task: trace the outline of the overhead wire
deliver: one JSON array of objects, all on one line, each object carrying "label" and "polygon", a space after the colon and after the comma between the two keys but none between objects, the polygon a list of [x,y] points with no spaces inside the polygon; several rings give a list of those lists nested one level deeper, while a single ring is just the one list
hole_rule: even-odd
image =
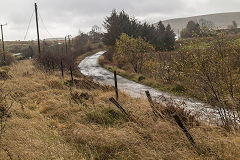
[{"label": "overhead wire", "polygon": [[40,13],[39,11],[39,16],[44,28],[49,35],[50,37],[54,38],[53,34],[50,33],[46,26]]},{"label": "overhead wire", "polygon": [[[44,29],[50,37],[54,38],[53,34],[50,33],[45,24],[41,15],[39,11],[39,7],[38,9],[38,15],[42,23]],[[24,37],[24,39],[25,41],[28,35],[31,23],[33,18],[34,13],[34,9],[30,19],[27,29],[26,33]],[[42,32],[41,34],[45,39],[46,37],[44,33],[44,36]]]},{"label": "overhead wire", "polygon": [[28,34],[31,23],[34,13],[34,9],[33,11],[29,22],[26,33],[24,37],[24,42],[26,40],[27,34]]}]

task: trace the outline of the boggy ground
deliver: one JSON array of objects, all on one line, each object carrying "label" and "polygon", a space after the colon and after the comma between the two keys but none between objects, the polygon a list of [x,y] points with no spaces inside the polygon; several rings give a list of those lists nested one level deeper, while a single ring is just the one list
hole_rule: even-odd
[{"label": "boggy ground", "polygon": [[189,116],[181,110],[177,112],[184,122],[185,125],[196,142],[196,147],[193,147],[184,134],[171,117],[170,113],[178,110],[174,108],[167,109],[168,106],[157,104],[157,106],[164,115],[164,119],[156,118],[153,113],[147,101],[143,99],[134,99],[123,93],[120,93],[119,103],[126,109],[127,113],[131,115],[130,119],[119,111],[108,99],[114,95],[113,88],[100,85],[82,76],[77,77],[72,85],[67,74],[63,80],[60,72],[55,72],[47,73],[37,68],[30,59],[13,65],[9,67],[2,68],[0,72],[6,72],[5,76],[0,81],[2,85],[2,93],[8,94],[6,103],[10,104],[14,102],[10,110],[11,114],[8,118],[6,130],[2,137],[2,142],[0,152],[0,159],[105,159],[165,159],[169,160],[174,159],[240,159],[240,134],[236,132],[227,131],[220,127],[211,127],[199,122],[189,120]]}]

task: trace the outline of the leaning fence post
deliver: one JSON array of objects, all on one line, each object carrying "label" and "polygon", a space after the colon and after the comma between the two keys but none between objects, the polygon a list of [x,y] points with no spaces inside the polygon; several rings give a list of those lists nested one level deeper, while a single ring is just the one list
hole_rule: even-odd
[{"label": "leaning fence post", "polygon": [[151,107],[155,116],[158,117],[164,118],[163,114],[162,114],[159,112],[157,110],[154,105],[153,101],[149,92],[150,91],[145,91],[147,97]]},{"label": "leaning fence post", "polygon": [[122,113],[128,116],[129,116],[122,106],[112,97],[108,99],[112,102],[112,103],[116,105],[116,107],[120,109]]},{"label": "leaning fence post", "polygon": [[119,96],[118,93],[117,78],[117,74],[115,70],[114,72],[114,76],[115,86],[116,100],[118,101]]},{"label": "leaning fence post", "polygon": [[73,76],[72,66],[70,66],[70,71],[72,83],[74,81]]},{"label": "leaning fence post", "polygon": [[193,146],[195,146],[195,142],[191,135],[190,134],[187,130],[186,128],[181,121],[178,115],[174,114],[176,115],[173,115],[174,118],[178,125],[182,130],[185,134],[188,139]]},{"label": "leaning fence post", "polygon": [[64,74],[63,65],[62,59],[61,62],[61,68],[62,78],[64,78]]}]

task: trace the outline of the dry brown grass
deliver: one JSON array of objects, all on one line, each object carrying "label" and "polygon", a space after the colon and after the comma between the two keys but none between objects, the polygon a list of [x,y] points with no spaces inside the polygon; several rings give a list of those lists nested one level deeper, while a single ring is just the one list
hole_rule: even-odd
[{"label": "dry brown grass", "polygon": [[[195,140],[197,145],[197,149],[191,145],[182,131],[174,122],[168,118],[165,120],[155,119],[151,109],[147,101],[143,99],[133,99],[121,92],[119,102],[136,121],[131,121],[118,110],[108,99],[115,94],[111,87],[102,86],[88,79],[79,77],[75,81],[75,85],[71,84],[67,79],[61,79],[60,73],[56,72],[52,74],[45,73],[35,68],[29,60],[12,65],[8,73],[10,77],[5,83],[4,92],[10,92],[15,102],[12,109],[12,116],[9,120],[7,129],[5,133],[2,146],[7,148],[13,159],[168,159],[240,159],[240,138],[239,133],[234,133],[228,132],[219,127],[210,127],[204,124],[196,125],[189,125],[185,123],[189,131]],[[0,159],[9,159],[7,152],[2,149],[0,151]],[[170,110],[163,108],[166,116]]]}]

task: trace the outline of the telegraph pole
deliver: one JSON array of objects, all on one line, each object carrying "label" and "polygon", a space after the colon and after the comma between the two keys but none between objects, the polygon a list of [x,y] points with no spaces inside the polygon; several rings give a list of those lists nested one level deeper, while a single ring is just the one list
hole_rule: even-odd
[{"label": "telegraph pole", "polygon": [[35,3],[35,13],[36,21],[37,33],[38,43],[38,47],[39,57],[41,54],[40,41],[39,35],[39,31],[38,18],[38,12],[37,3]]},{"label": "telegraph pole", "polygon": [[70,35],[68,35],[69,43],[69,45],[71,45],[71,41],[70,37],[73,37]]},{"label": "telegraph pole", "polygon": [[178,41],[180,38],[180,30],[178,28]]},{"label": "telegraph pole", "polygon": [[2,41],[2,49],[3,51],[4,63],[6,62],[5,47],[4,42],[3,30],[3,26],[6,26],[7,24],[2,25],[1,23],[0,27],[1,25],[1,29]]},{"label": "telegraph pole", "polygon": [[68,51],[67,40],[67,36],[65,36],[65,47],[66,55]]}]

